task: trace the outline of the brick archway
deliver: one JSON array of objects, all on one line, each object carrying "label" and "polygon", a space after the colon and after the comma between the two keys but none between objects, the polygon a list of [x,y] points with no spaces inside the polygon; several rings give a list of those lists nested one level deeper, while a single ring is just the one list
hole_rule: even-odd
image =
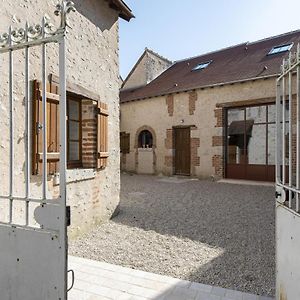
[{"label": "brick archway", "polygon": [[137,129],[135,136],[135,142],[134,146],[135,150],[135,170],[138,174],[139,158],[139,150],[138,144],[139,136],[142,131],[147,130],[152,134],[153,143],[152,147],[153,159],[153,170],[154,174],[157,173],[156,166],[157,161],[156,150],[156,143],[157,139],[156,138],[156,134],[153,128],[149,126],[145,125],[143,125]]}]

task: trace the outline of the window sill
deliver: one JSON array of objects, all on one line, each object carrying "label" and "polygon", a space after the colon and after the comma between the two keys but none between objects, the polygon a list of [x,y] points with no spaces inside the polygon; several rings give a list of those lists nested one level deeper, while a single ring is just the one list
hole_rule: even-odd
[{"label": "window sill", "polygon": [[150,152],[154,149],[152,148],[138,148],[138,151],[141,152]]},{"label": "window sill", "polygon": [[[66,183],[71,183],[94,179],[96,175],[96,171],[93,169],[73,169],[71,170],[67,170],[66,175]],[[59,185],[59,182],[60,178],[59,173],[56,173],[53,178],[53,184],[55,185]]]}]

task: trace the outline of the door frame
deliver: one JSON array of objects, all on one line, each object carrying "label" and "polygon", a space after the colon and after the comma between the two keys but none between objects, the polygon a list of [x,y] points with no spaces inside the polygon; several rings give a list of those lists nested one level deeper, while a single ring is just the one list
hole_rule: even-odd
[{"label": "door frame", "polygon": [[[266,161],[265,165],[252,165],[244,163],[242,164],[238,164],[237,167],[242,168],[241,172],[244,174],[244,178],[237,177],[239,178],[228,177],[228,119],[228,111],[232,109],[244,109],[244,123],[246,120],[246,109],[252,107],[266,106],[266,118],[267,118],[265,123],[266,127],[266,134],[268,134],[268,125],[273,123],[268,122],[268,107],[275,104],[274,100],[269,102],[254,104],[233,106],[224,108],[223,134],[224,145],[223,149],[224,165],[224,177],[227,178],[251,180],[275,181],[275,165],[268,165],[268,135],[266,135]],[[257,178],[248,178],[247,173],[247,167],[251,167],[264,168],[265,177],[263,179]],[[269,174],[274,171],[274,175]],[[244,141],[246,138],[244,135]]]}]

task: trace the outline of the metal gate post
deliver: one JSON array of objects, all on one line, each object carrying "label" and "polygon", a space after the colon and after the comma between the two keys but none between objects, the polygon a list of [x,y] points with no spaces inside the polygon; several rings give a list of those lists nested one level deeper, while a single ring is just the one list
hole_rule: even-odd
[{"label": "metal gate post", "polygon": [[[60,192],[61,210],[62,220],[65,220],[60,224],[62,225],[61,232],[61,239],[67,250],[67,234],[66,211],[66,174],[65,170],[67,169],[66,156],[66,101],[66,81],[65,58],[66,53],[65,48],[65,37],[64,35],[59,44],[59,65],[60,91],[60,99],[61,103],[60,110],[60,125],[61,123],[60,132],[60,187]],[[68,266],[67,261],[67,251],[66,251],[63,264],[65,269],[63,271],[64,277],[63,279],[64,285],[65,296],[67,300],[67,270]]]}]

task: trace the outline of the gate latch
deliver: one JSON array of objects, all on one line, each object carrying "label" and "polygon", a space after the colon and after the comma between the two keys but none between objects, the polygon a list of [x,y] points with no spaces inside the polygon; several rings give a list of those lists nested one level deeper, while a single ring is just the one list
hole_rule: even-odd
[{"label": "gate latch", "polygon": [[281,186],[276,186],[276,190],[275,195],[276,200],[281,203],[284,204],[286,200],[286,194],[284,190]]},{"label": "gate latch", "polygon": [[42,124],[38,122],[36,122],[36,131],[38,135],[43,128],[43,124]]}]

